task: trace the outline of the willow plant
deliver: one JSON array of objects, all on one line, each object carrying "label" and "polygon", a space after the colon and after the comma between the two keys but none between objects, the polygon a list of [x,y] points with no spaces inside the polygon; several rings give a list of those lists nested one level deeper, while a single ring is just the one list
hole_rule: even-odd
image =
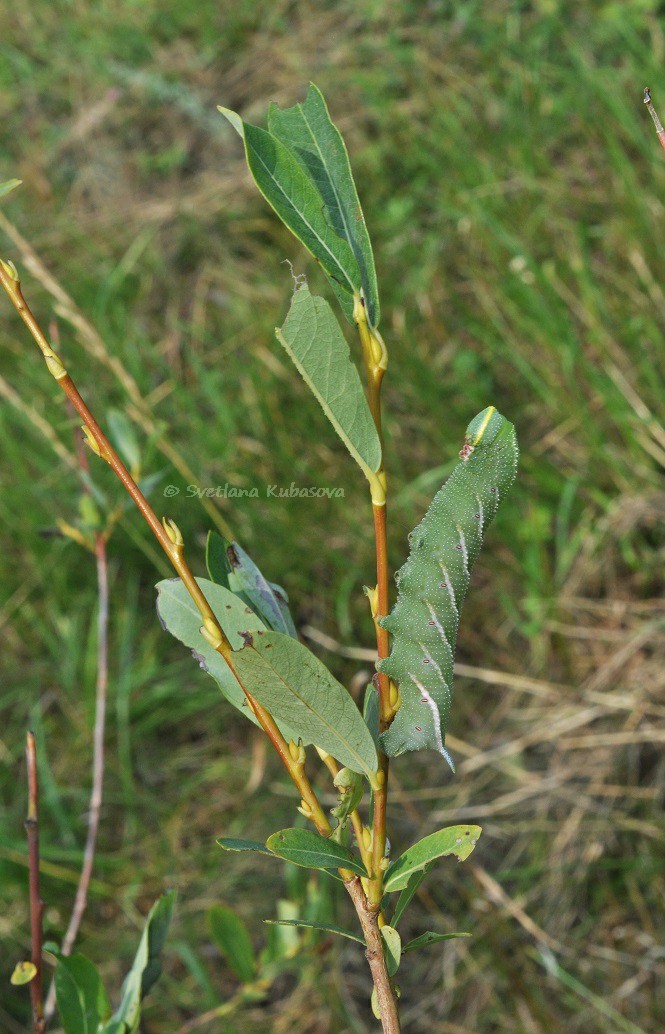
[{"label": "willow plant", "polygon": [[[517,445],[513,426],[491,405],[471,420],[454,470],[409,538],[410,554],[396,577],[398,590],[392,611],[386,531],[388,481],[384,464],[381,391],[389,354],[380,331],[380,302],[372,248],[343,138],[331,120],[322,93],[312,84],[303,103],[286,110],[270,105],[267,130],[251,125],[229,109],[219,109],[243,139],[247,163],[257,186],[278,217],[318,261],[344,316],[358,333],[360,362],[357,366],[333,309],[326,299],[311,294],[305,278],[297,278],[287,317],[275,334],[366,479],[375,532],[376,584],[366,592],[377,639],[377,672],[366,689],[362,708],[299,638],[284,590],[269,581],[239,544],[210,533],[207,551],[208,578],[195,578],[187,562],[182,534],[171,518],[158,519],[78,391],[65,366],[46,339],[23,297],[16,268],[8,261],[1,262],[0,281],[40,348],[50,371],[79,414],[89,447],[118,475],[174,567],[178,578],[158,583],[157,609],[163,626],[191,650],[199,664],[215,679],[226,700],[266,733],[296,787],[305,824],[273,832],[265,842],[221,837],[218,844],[228,851],[256,851],[322,871],[342,881],[357,913],[362,936],[332,927],[326,929],[363,942],[373,981],[372,1008],[386,1033],[400,1031],[396,975],[404,953],[452,936],[428,932],[403,946],[398,928],[407,907],[436,860],[449,854],[465,860],[478,842],[480,826],[460,825],[438,830],[391,859],[387,828],[390,761],[408,751],[433,749],[453,768],[445,741],[452,697],[454,654],[460,612],[484,534],[517,470]],[[315,761],[325,766],[339,798],[331,814],[323,808],[312,772]],[[305,927],[321,925],[295,919],[288,922]]]}]

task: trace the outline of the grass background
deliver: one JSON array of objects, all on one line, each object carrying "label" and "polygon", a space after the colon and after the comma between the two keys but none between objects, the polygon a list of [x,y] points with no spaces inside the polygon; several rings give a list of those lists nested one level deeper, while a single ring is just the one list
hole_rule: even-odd
[{"label": "grass background", "polygon": [[[407,535],[453,462],[469,417],[492,401],[517,424],[522,451],[519,481],[491,533],[462,622],[458,659],[483,670],[458,680],[449,740],[459,765],[455,780],[432,755],[399,761],[390,819],[394,849],[452,820],[481,822],[484,836],[468,864],[441,865],[405,921],[404,933],[469,929],[474,936],[410,955],[400,974],[408,1032],[653,1032],[664,1025],[663,682],[663,380],[665,165],[641,98],[647,82],[664,111],[665,18],[657,2],[403,3],[257,0],[240,4],[55,0],[0,11],[0,181],[18,175],[25,185],[2,203],[2,255],[22,265],[25,293],[46,325],[56,315],[62,350],[84,395],[101,418],[113,407],[151,413],[153,432],[139,440],[156,510],[178,520],[199,573],[210,516],[186,485],[259,487],[260,497],[210,503],[272,578],[287,587],[299,625],[311,625],[346,645],[371,647],[372,632],[361,587],[372,578],[373,543],[362,480],[273,338],[292,292],[286,258],[321,291],[321,276],[257,194],[246,171],[238,139],[214,108],[218,102],[260,122],[269,100],[290,105],[316,80],[347,140],[376,254],[390,364],[385,392],[394,567],[405,558]],[[235,906],[260,950],[278,901],[292,894],[306,907],[350,924],[346,902],[304,876],[218,851],[216,835],[264,836],[294,820],[291,788],[262,743],[155,620],[153,584],[166,572],[137,516],[127,509],[111,541],[112,597],[108,763],[95,881],[78,946],[99,964],[114,993],[134,951],[142,914],[165,885],[180,889],[177,917],[142,1031],[170,1032],[236,994],[237,983],[210,940],[205,914],[217,900]],[[0,1026],[9,1032],[26,1030],[28,994],[7,984],[12,967],[28,952],[23,745],[26,725],[36,730],[41,759],[45,918],[48,935],[57,939],[66,927],[85,837],[95,673],[95,563],[78,546],[53,534],[56,519],[73,520],[80,503],[70,417],[8,303],[1,324],[0,408],[2,694],[0,698]],[[363,960],[354,946],[318,939],[313,954],[296,956],[257,1003],[244,1003],[203,1031],[360,1032],[373,1029]],[[342,486],[344,500],[267,500],[266,484]],[[316,647],[348,685],[363,666]],[[92,467],[109,508],[121,500],[109,471]],[[30,243],[54,282],[27,257],[11,225]]]}]

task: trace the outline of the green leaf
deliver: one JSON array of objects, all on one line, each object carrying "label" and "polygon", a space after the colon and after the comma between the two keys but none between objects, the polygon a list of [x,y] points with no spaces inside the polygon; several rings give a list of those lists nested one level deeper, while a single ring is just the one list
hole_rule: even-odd
[{"label": "green leaf", "polygon": [[381,445],[357,369],[351,360],[348,345],[332,309],[324,299],[311,295],[305,284],[296,290],[284,326],[276,331],[278,338],[290,356],[303,378],[318,400],[331,423],[353,457],[370,480],[381,464]]},{"label": "green leaf", "polygon": [[230,837],[221,837],[215,842],[225,850],[233,852],[254,852],[273,857],[272,852],[267,850],[264,843],[250,840]]},{"label": "green leaf", "polygon": [[98,972],[93,963],[84,956],[79,953],[64,957],[60,952],[50,949],[58,960],[54,979],[59,1017],[66,1034],[96,1034],[100,1023],[105,1020],[110,1012],[110,1005]]},{"label": "green leaf", "polygon": [[277,722],[288,723],[295,732],[290,738],[314,744],[336,758],[342,765],[356,772],[364,772],[370,779],[379,767],[376,750],[370,734],[351,696],[316,657],[298,641],[277,632],[259,632],[248,639],[246,647],[234,655],[234,663],[239,676],[248,690],[273,716]]},{"label": "green leaf", "polygon": [[463,938],[471,937],[471,934],[466,932],[454,932],[445,934],[441,934],[429,931],[417,937],[406,944],[402,949],[402,954],[414,950],[429,946],[429,945],[450,939]]},{"label": "green leaf", "polygon": [[236,543],[230,543],[226,551],[231,569],[229,575],[229,587],[237,595],[247,600],[254,610],[263,620],[268,627],[297,639],[298,637],[288,606],[288,601],[282,592],[277,591],[275,586],[267,581],[259,569],[246,552]]},{"label": "green leaf", "polygon": [[347,768],[341,768],[334,779],[334,784],[339,793],[338,804],[330,813],[339,820],[340,826],[345,826],[350,815],[357,807],[362,799],[364,792],[364,784],[361,776]]},{"label": "green leaf", "polygon": [[361,862],[349,851],[334,841],[320,835],[312,830],[297,828],[287,828],[273,834],[266,842],[266,846],[273,854],[304,867],[320,869],[345,868],[364,876],[368,875]]},{"label": "green leaf", "polygon": [[22,986],[30,983],[37,973],[37,967],[30,961],[22,961],[17,963],[10,977],[10,983],[15,986]]},{"label": "green leaf", "polygon": [[281,587],[268,581],[247,553],[235,542],[230,542],[215,531],[210,531],[207,538],[206,560],[209,573],[213,581],[224,586],[247,603],[268,628],[290,635],[294,638],[298,637],[288,605],[288,597]]},{"label": "green leaf", "polygon": [[397,860],[392,863],[386,872],[384,886],[385,891],[390,893],[404,890],[413,874],[422,869],[437,858],[453,854],[461,861],[468,857],[472,852],[482,831],[480,826],[460,825],[446,828],[429,835],[405,851]]},{"label": "green leaf", "polygon": [[[200,666],[214,678],[226,699],[251,721],[258,725],[258,721],[249,707],[241,687],[223,657],[207,643],[200,632],[202,621],[200,614],[184,584],[178,578],[161,581],[157,585],[157,612],[163,627],[178,640],[191,649]],[[204,593],[231,645],[242,645],[239,633],[266,627],[245,603],[227,589],[205,579],[197,579],[197,583]]]},{"label": "green leaf", "polygon": [[303,919],[291,919],[287,920],[264,920],[265,924],[279,926],[292,926],[318,930],[339,935],[365,946],[364,939],[335,925],[322,923]]},{"label": "green leaf", "polygon": [[402,702],[392,723],[380,738],[385,753],[393,757],[406,751],[435,749],[455,768],[444,744],[451,707],[455,651],[460,611],[470,583],[471,570],[481,548],[484,536],[516,474],[518,450],[514,427],[490,405],[468,424],[460,461],[434,499],[423,519],[409,536],[410,556],[396,576],[399,588],[397,600],[389,615],[379,619],[379,624],[392,635],[390,656],[377,662],[377,669],[398,684]]},{"label": "green leaf", "polygon": [[[168,579],[157,584],[157,612],[163,627],[182,643],[190,648],[199,665],[214,678],[225,698],[246,717],[255,724],[260,724],[247,704],[244,692],[223,657],[209,645],[200,633],[202,619],[187,590],[179,579]],[[206,579],[197,579],[197,583],[203,591],[231,645],[240,649],[244,643],[240,633],[263,630],[265,626],[246,603],[227,589]],[[287,723],[283,723],[275,716],[281,731],[287,740],[297,738]]]},{"label": "green leaf", "polygon": [[370,681],[366,688],[363,705],[363,717],[370,731],[370,733],[377,749],[379,748],[379,694]]},{"label": "green leaf", "polygon": [[206,548],[206,565],[210,579],[230,591],[229,577],[231,566],[227,552],[229,542],[217,532],[211,531],[207,535]]},{"label": "green leaf", "polygon": [[409,878],[408,882],[400,894],[391,921],[391,926],[396,927],[424,879],[429,872],[431,867],[431,863],[420,870],[416,872]]},{"label": "green leaf", "polygon": [[137,477],[141,467],[141,448],[133,425],[124,412],[117,409],[109,409],[107,416],[107,421],[111,439],[135,478]]},{"label": "green leaf", "polygon": [[247,163],[258,188],[282,221],[320,263],[326,273],[336,281],[344,291],[351,295],[360,283],[360,273],[356,259],[348,242],[339,237],[327,219],[322,198],[302,164],[284,144],[269,132],[245,122],[235,113],[223,107],[219,109],[244,140]]},{"label": "green leaf", "polygon": [[402,951],[400,934],[392,926],[386,925],[381,928],[381,935],[384,942],[385,948],[386,963],[389,975],[392,976],[396,973],[399,967]]},{"label": "green leaf", "polygon": [[375,328],[379,322],[379,305],[377,281],[371,244],[354,180],[346,147],[339,131],[330,118],[326,103],[321,91],[311,83],[304,103],[283,111],[271,103],[268,114],[268,127],[270,132],[287,146],[307,171],[323,201],[329,222],[337,235],[348,242],[357,262],[360,278],[358,286],[365,300],[368,322]]},{"label": "green leaf", "polygon": [[208,911],[208,918],[212,936],[219,949],[240,981],[247,984],[254,980],[256,973],[256,968],[253,948],[245,925],[242,921],[232,910],[220,905],[215,905]]},{"label": "green leaf", "polygon": [[171,920],[176,895],[174,891],[168,891],[155,902],[147,918],[136,955],[131,969],[123,983],[120,1005],[112,1017],[111,1023],[124,1024],[128,1034],[134,1034],[138,1029],[142,1002],[161,972],[160,956]]},{"label": "green leaf", "polygon": [[21,185],[22,181],[18,179],[11,179],[11,180],[0,183],[0,197],[2,197],[20,185]]}]

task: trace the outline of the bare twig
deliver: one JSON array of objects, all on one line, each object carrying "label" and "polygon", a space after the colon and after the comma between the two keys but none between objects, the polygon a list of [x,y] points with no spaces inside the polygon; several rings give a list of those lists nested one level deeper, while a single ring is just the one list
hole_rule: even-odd
[{"label": "bare twig", "polygon": [[30,983],[34,1034],[43,1034],[45,1027],[43,1007],[42,960],[42,921],[43,903],[40,896],[39,871],[38,791],[38,782],[35,741],[33,732],[28,730],[26,740],[26,752],[28,787],[28,810],[25,825],[28,843],[29,859],[29,884],[31,931],[31,960],[36,970],[35,975]]},{"label": "bare twig", "polygon": [[651,99],[650,89],[647,87],[644,88],[644,102],[654,123],[658,137],[662,147],[665,149],[665,131],[656,112]]},{"label": "bare twig", "polygon": [[109,610],[108,568],[106,547],[103,535],[98,533],[96,537],[96,555],[98,590],[98,633],[95,725],[93,737],[93,775],[88,824],[88,831],[84,853],[84,861],[72,916],[63,942],[62,951],[66,956],[71,951],[87,902],[87,893],[92,873],[102,797],[104,769],[104,739],[108,678],[108,632]]},{"label": "bare twig", "polygon": [[[87,905],[88,892],[93,870],[102,799],[104,772],[104,745],[108,676],[108,640],[109,606],[108,565],[105,536],[99,532],[95,535],[95,550],[97,571],[98,603],[97,672],[93,747],[92,784],[89,806],[87,835],[82,867],[71,917],[61,948],[62,955],[70,955]],[[45,1005],[45,1017],[47,1021],[53,1016],[55,1002],[55,986],[52,982]],[[84,455],[81,462],[88,463]]]}]

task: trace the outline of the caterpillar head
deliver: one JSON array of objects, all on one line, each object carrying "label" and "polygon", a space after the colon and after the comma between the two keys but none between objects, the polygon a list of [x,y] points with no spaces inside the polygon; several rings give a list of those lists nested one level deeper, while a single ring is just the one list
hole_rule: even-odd
[{"label": "caterpillar head", "polygon": [[477,447],[490,445],[496,439],[506,423],[505,419],[494,406],[489,406],[478,414],[469,424],[465,433],[465,442],[458,456],[466,463]]}]

